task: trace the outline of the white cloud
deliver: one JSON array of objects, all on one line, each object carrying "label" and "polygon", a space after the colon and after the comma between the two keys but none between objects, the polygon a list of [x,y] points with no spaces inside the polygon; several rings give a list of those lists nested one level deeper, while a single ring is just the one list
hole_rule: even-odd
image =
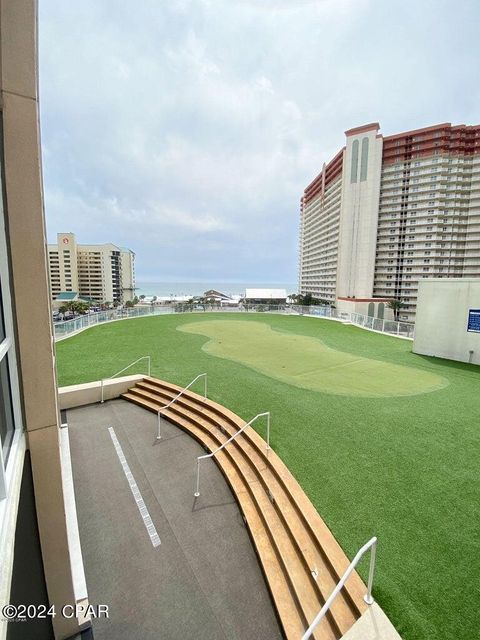
[{"label": "white cloud", "polygon": [[[132,247],[137,252],[138,272],[160,277],[179,272],[179,259],[188,280],[188,272],[217,279],[295,280],[299,199],[304,187],[343,144],[343,130],[378,118],[386,133],[447,120],[470,122],[478,118],[479,87],[471,83],[471,69],[479,48],[474,27],[479,10],[472,2],[459,6],[441,2],[434,13],[410,0],[396,7],[393,21],[391,3],[363,0],[261,0],[229,2],[222,0],[145,0],[134,8],[118,0],[85,0],[80,3],[63,3],[45,0],[40,5],[41,115],[48,229],[50,237],[60,230],[76,230],[80,241],[108,241]],[[426,25],[432,27],[428,42],[423,36]]]}]

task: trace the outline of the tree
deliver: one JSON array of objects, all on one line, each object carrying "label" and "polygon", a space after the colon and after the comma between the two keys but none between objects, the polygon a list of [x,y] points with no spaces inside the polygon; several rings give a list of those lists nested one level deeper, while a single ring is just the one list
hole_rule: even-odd
[{"label": "tree", "polygon": [[404,307],[406,305],[399,299],[392,299],[387,303],[387,307],[393,310],[394,314],[394,319],[398,321],[398,316],[400,309]]},{"label": "tree", "polygon": [[306,293],[305,295],[299,294],[292,294],[288,297],[293,300],[295,304],[302,306],[320,305],[324,305],[333,306],[331,302],[327,300],[319,298],[314,297],[312,293]]},{"label": "tree", "polygon": [[78,301],[76,304],[77,312],[81,314],[85,314],[88,313],[91,305],[89,303]]},{"label": "tree", "polygon": [[145,294],[143,294],[139,296],[139,300],[143,301],[145,298],[146,297]]},{"label": "tree", "polygon": [[90,308],[90,304],[80,301],[70,301],[67,302],[59,308],[59,312],[63,314],[70,312],[75,315],[82,314],[86,314]]}]

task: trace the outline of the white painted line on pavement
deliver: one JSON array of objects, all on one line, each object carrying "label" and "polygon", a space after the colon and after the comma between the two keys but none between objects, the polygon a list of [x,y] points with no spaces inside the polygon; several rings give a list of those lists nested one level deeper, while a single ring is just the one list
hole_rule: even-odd
[{"label": "white painted line on pavement", "polygon": [[130,487],[132,493],[154,548],[161,544],[161,541],[156,530],[134,478],[131,472],[120,444],[114,430],[111,426],[108,430],[112,439],[116,452]]}]

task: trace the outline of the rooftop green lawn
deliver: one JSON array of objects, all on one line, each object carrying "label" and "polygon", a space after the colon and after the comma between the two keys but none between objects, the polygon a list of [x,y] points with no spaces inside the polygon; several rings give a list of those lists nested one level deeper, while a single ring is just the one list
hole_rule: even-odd
[{"label": "rooftop green lawn", "polygon": [[[480,450],[480,367],[412,354],[412,343],[319,318],[255,313],[201,313],[138,318],[98,326],[56,344],[59,385],[75,384],[108,377],[141,356],[152,356],[152,375],[185,386],[199,373],[208,372],[209,397],[228,407],[247,420],[268,409],[272,415],[271,444],[296,477],[350,558],[374,534],[379,540],[374,596],[406,640],[471,640],[478,632],[477,611],[480,592],[480,487],[478,465]],[[126,373],[145,373],[144,362]],[[366,578],[369,561],[363,561],[359,572]]]}]

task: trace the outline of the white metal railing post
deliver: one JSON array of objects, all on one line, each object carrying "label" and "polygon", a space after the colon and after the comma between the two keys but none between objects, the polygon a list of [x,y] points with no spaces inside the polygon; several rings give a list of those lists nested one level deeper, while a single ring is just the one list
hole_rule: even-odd
[{"label": "white metal railing post", "polygon": [[194,497],[199,497],[200,495],[199,489],[200,479],[200,458],[197,458],[197,463],[196,482],[196,490],[194,493]]},{"label": "white metal railing post", "polygon": [[270,448],[269,440],[270,438],[270,412],[266,412],[267,422],[267,450],[271,449]]},{"label": "white metal railing post", "polygon": [[158,430],[156,439],[159,440],[161,439],[161,410],[159,410],[157,415],[158,421]]},{"label": "white metal railing post", "polygon": [[301,640],[308,640],[312,635],[316,627],[324,617],[338,594],[344,586],[346,581],[353,571],[364,554],[371,548],[371,556],[368,583],[368,588],[367,593],[364,597],[365,602],[370,605],[374,602],[373,598],[371,593],[375,566],[377,538],[373,537],[359,550],[342,577],[325,603],[303,636]]},{"label": "white metal railing post", "polygon": [[197,473],[196,488],[194,492],[194,497],[200,497],[200,461],[203,459],[211,458],[217,453],[224,448],[238,436],[248,427],[252,425],[258,418],[263,417],[267,417],[267,450],[270,450],[269,443],[269,428],[270,412],[265,412],[258,414],[247,423],[240,429],[235,433],[225,442],[211,453],[200,456],[197,457]]},{"label": "white metal railing post", "polygon": [[148,363],[148,374],[150,377],[151,368],[150,364],[151,360],[150,356],[143,356],[125,367],[111,376],[107,378],[101,379],[101,403],[104,403],[104,382],[107,380],[111,380],[139,362],[143,360],[147,359]]},{"label": "white metal railing post", "polygon": [[168,409],[171,405],[183,395],[199,378],[203,377],[205,378],[204,389],[204,397],[207,398],[207,373],[202,373],[197,376],[184,388],[168,403],[164,406],[159,409],[157,415],[158,416],[157,433],[156,439],[161,441],[161,413]]},{"label": "white metal railing post", "polygon": [[370,563],[367,590],[367,594],[364,597],[365,602],[369,605],[373,604],[374,601],[372,595],[372,590],[376,559],[376,552],[377,540],[375,537],[375,542],[372,544],[371,551]]}]

